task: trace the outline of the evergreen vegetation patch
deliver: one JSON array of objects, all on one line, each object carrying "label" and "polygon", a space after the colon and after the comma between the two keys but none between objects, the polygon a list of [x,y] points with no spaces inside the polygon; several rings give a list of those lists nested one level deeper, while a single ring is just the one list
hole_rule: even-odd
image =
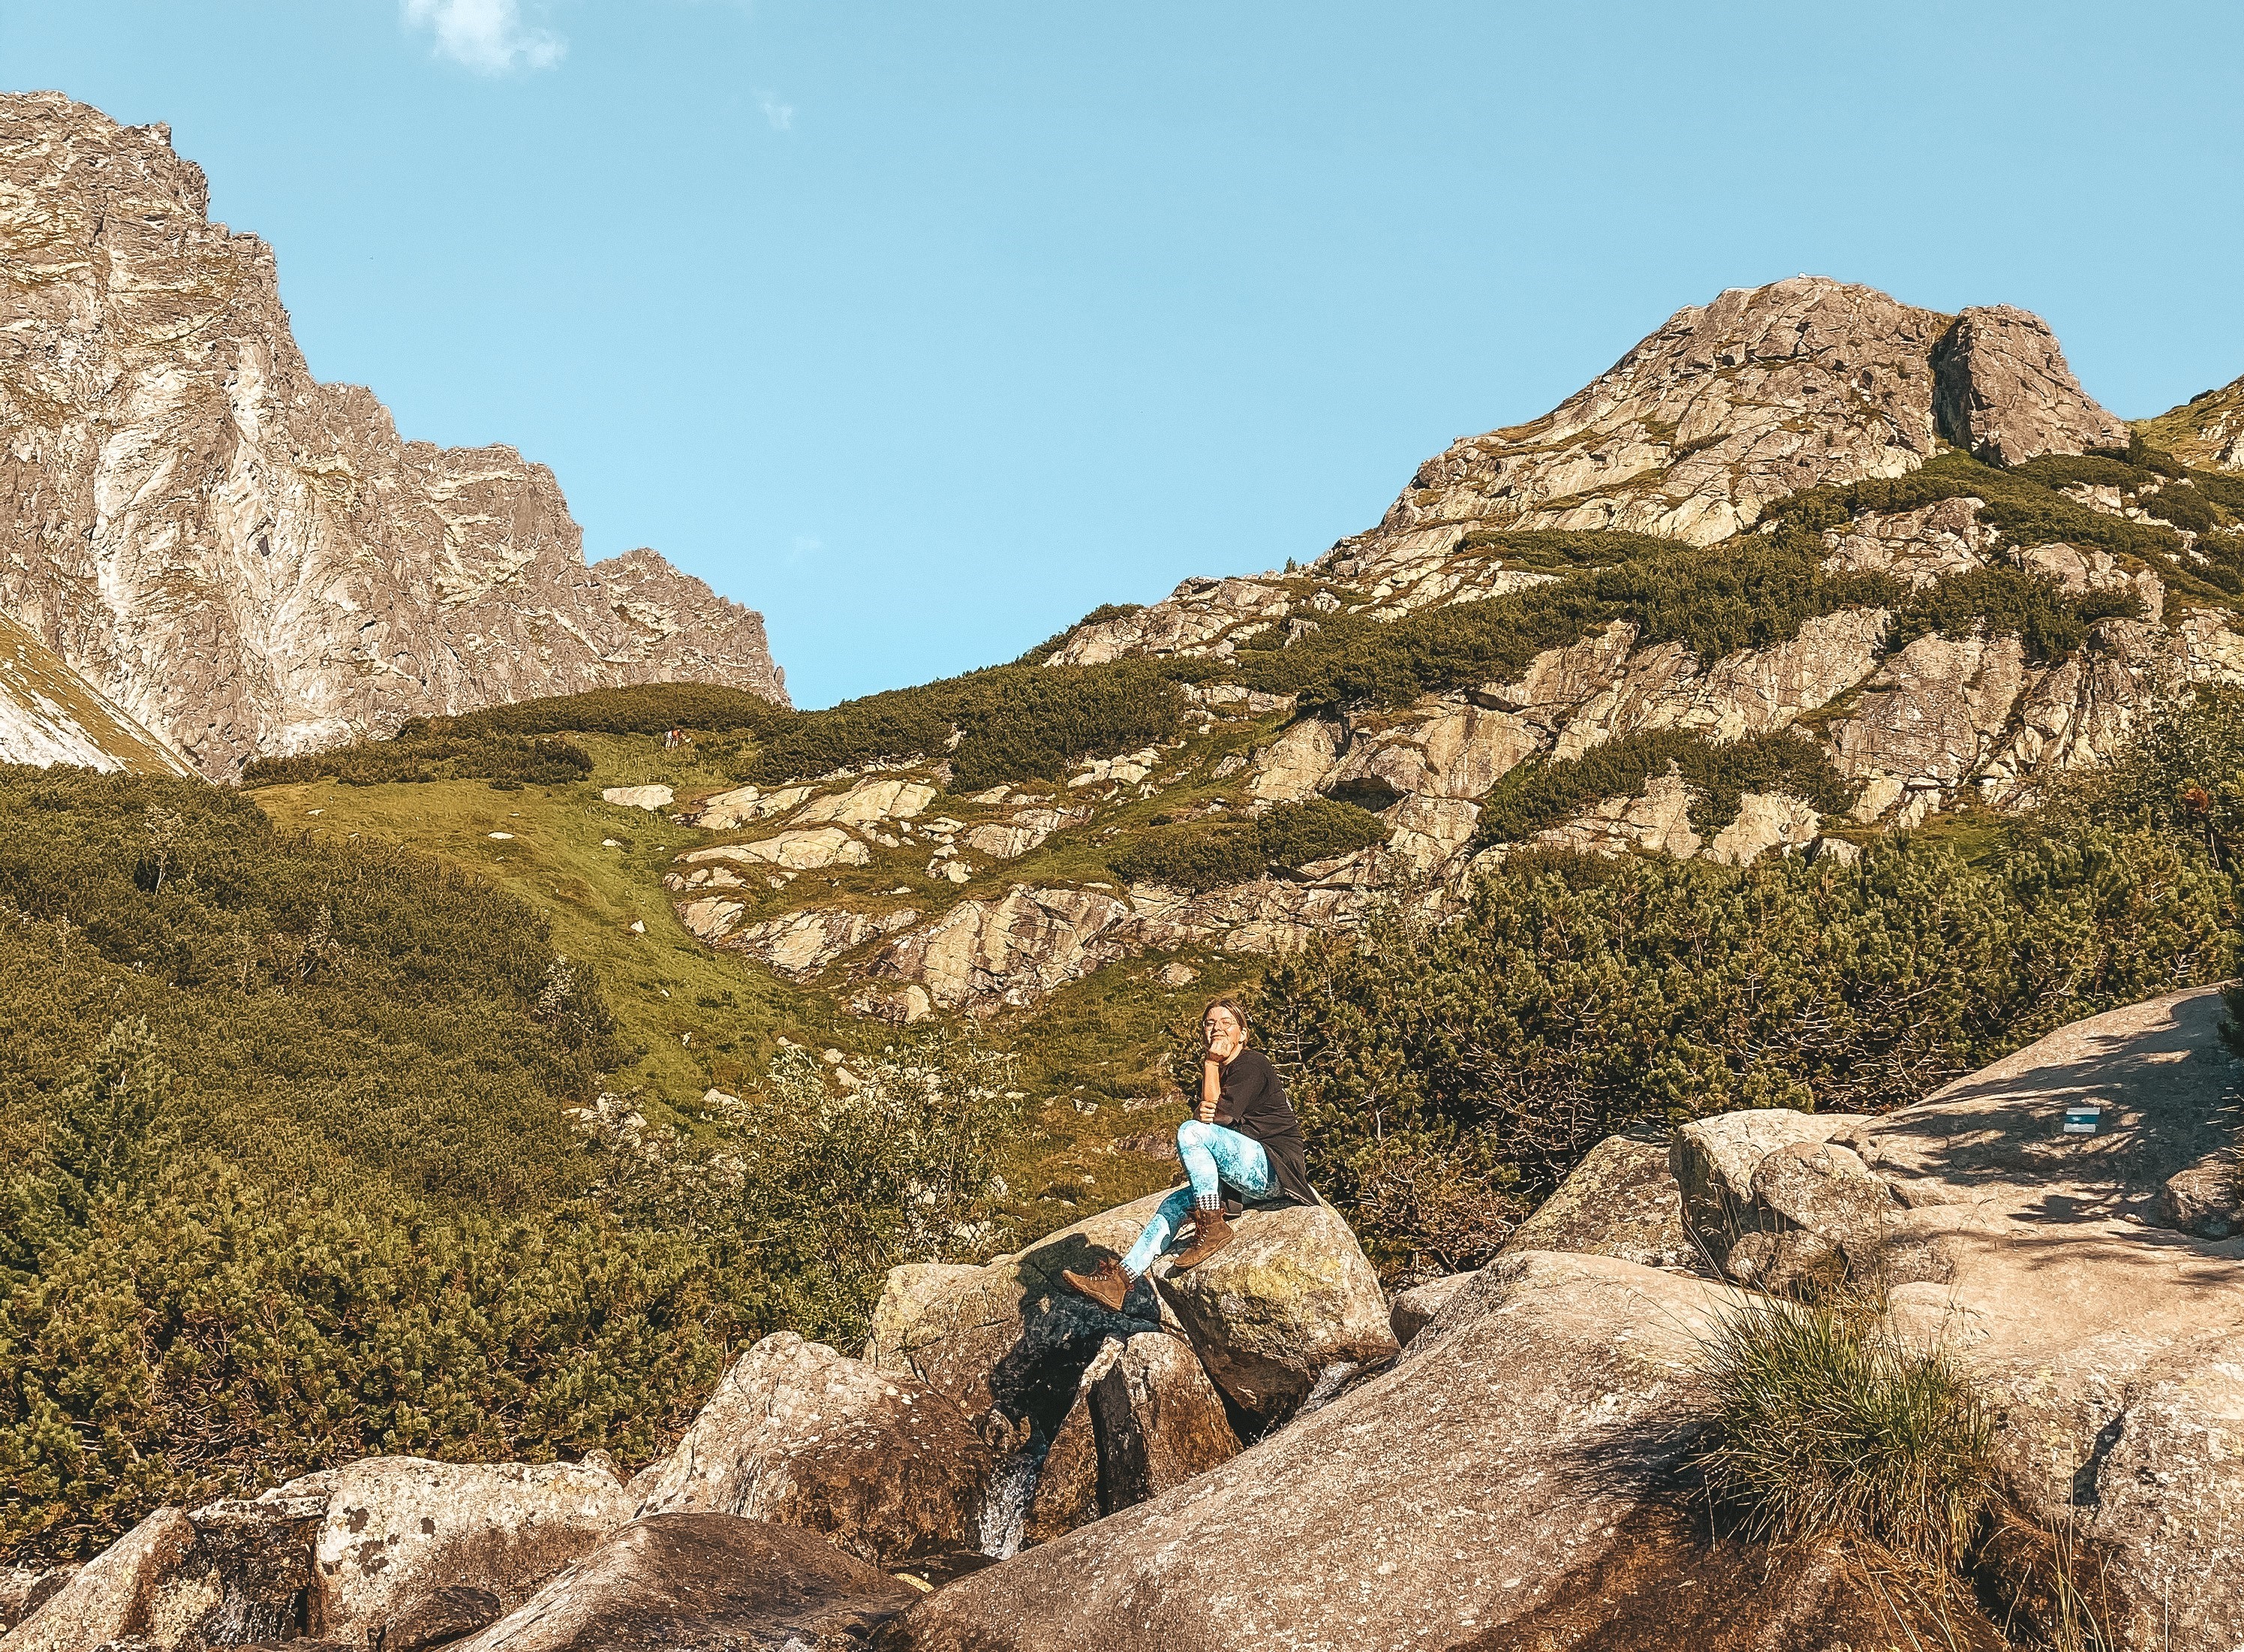
[{"label": "evergreen vegetation patch", "polygon": [[2228,495],[2218,478],[2199,472],[2186,472],[2169,457],[2137,448],[2123,459],[2109,452],[2075,458],[2042,458],[2005,471],[1958,452],[1944,453],[1909,475],[1804,491],[1771,507],[1767,524],[1810,535],[1843,526],[1862,512],[1900,513],[1952,498],[1976,498],[1983,502],[1977,516],[2023,547],[2058,543],[2097,549],[2153,570],[2176,596],[2233,608],[2244,592],[2244,535],[2217,533],[2201,537],[2193,550],[2173,526],[2115,517],[2065,497],[2058,489],[2073,482],[2163,491],[2143,501],[2146,509],[2159,514],[2164,490],[2181,489],[2173,508],[2200,520],[2198,507]]},{"label": "evergreen vegetation patch", "polygon": [[434,731],[410,724],[395,738],[291,756],[257,758],[246,766],[241,782],[247,789],[332,778],[343,784],[362,786],[457,779],[488,779],[504,789],[525,784],[563,785],[582,781],[593,771],[592,759],[578,746],[555,735],[535,736]]},{"label": "evergreen vegetation patch", "polygon": [[1736,819],[1744,792],[1781,792],[1800,798],[1824,813],[1841,814],[1852,805],[1854,789],[1839,775],[1822,745],[1788,730],[1718,744],[1687,730],[1666,729],[1638,733],[1606,741],[1576,760],[1532,760],[1511,770],[1484,802],[1477,841],[1484,844],[1524,843],[1545,829],[1578,816],[1602,799],[1639,796],[1649,780],[1674,770],[1699,794],[1690,805],[1693,829],[1708,838]]},{"label": "evergreen vegetation patch", "polygon": [[1386,842],[1392,831],[1378,816],[1353,805],[1323,797],[1280,804],[1256,820],[1212,820],[1151,827],[1128,849],[1110,860],[1114,872],[1130,883],[1149,883],[1194,892],[1252,881],[1272,868],[1295,869]]},{"label": "evergreen vegetation patch", "polygon": [[994,1148],[1016,1110],[989,1058],[933,1035],[869,1065],[858,1092],[829,1093],[821,1066],[798,1051],[761,1094],[705,1121],[693,1141],[630,1120],[630,1102],[600,1096],[632,1062],[591,972],[555,953],[544,919],[524,903],[419,855],[284,834],[240,794],[193,782],[0,767],[0,1557],[24,1563],[83,1559],[161,1502],[187,1506],[373,1452],[533,1462],[601,1446],[633,1463],[663,1450],[706,1397],[732,1348],[782,1325],[849,1345],[889,1269],[977,1233]]},{"label": "evergreen vegetation patch", "polygon": [[950,755],[955,785],[963,791],[1033,779],[1057,781],[1083,758],[1132,750],[1172,739],[1182,727],[1185,703],[1176,667],[1153,660],[1127,660],[1091,667],[999,667],[925,686],[869,696],[823,711],[799,714],[765,739],[741,778],[773,782],[807,777],[875,762]]},{"label": "evergreen vegetation patch", "polygon": [[1405,1273],[1471,1267],[1601,1139],[1643,1121],[1673,1124],[1746,1107],[1874,1113],[1907,1103],[2069,1021],[2171,990],[2226,979],[2237,962],[2237,891],[2227,840],[2213,848],[2196,794],[2234,784],[2244,716],[2233,704],[2200,714],[2219,726],[2143,752],[2112,792],[2084,788],[2047,814],[2004,825],[1976,858],[1935,836],[1917,833],[1870,843],[1855,865],[1768,856],[1745,868],[1642,857],[1607,860],[1542,852],[1517,855],[1478,884],[1462,917],[1437,927],[1391,917],[1356,938],[1323,937],[1273,970],[1261,993],[1260,1022],[1303,1117],[1315,1175],[1387,1266]]},{"label": "evergreen vegetation patch", "polygon": [[1897,611],[1888,637],[1889,645],[1898,649],[1920,636],[1936,632],[1953,637],[1969,636],[1983,626],[1991,633],[2017,635],[2028,661],[2045,664],[2061,660],[2088,644],[2090,626],[2103,618],[2143,618],[2143,603],[2132,589],[2071,592],[2052,579],[2007,566],[1991,565],[1949,574],[1907,599]]}]

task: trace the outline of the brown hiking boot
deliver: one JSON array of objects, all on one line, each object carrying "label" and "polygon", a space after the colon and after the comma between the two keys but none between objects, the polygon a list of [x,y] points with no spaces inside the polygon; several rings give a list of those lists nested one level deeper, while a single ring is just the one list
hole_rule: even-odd
[{"label": "brown hiking boot", "polygon": [[1220,1209],[1195,1209],[1193,1215],[1196,1235],[1190,1246],[1173,1259],[1173,1270],[1181,1271],[1200,1264],[1229,1242],[1234,1236],[1233,1229]]},{"label": "brown hiking boot", "polygon": [[1117,1259],[1110,1257],[1101,1262],[1096,1269],[1087,1275],[1063,1269],[1062,1277],[1070,1287],[1112,1312],[1119,1313],[1133,1281]]}]

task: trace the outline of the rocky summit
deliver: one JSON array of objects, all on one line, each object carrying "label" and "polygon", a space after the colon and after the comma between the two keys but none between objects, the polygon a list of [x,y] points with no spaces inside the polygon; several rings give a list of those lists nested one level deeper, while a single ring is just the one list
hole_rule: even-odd
[{"label": "rocky summit", "polygon": [[[1088,755],[1065,772],[988,789],[950,787],[945,751],[884,748],[869,768],[772,774],[760,784],[683,799],[678,818],[709,831],[665,877],[688,931],[889,1020],[1024,1009],[1118,962],[1200,945],[1257,958],[1284,952],[1396,902],[1435,915],[1452,909],[1476,876],[1519,845],[1747,863],[1767,854],[1852,856],[1866,836],[1969,809],[2023,810],[2124,750],[2153,712],[2200,686],[2244,684],[2244,484],[2150,449],[2081,387],[2045,322],[2008,305],[1939,315],[1857,285],[1801,276],[1687,308],[1543,419],[1460,441],[1423,465],[1377,525],[1284,572],[1188,579],[1156,604],[1097,612],[1031,657],[1053,674],[1150,662],[1175,674],[1184,712],[1165,740]],[[1363,807],[1386,828],[1384,841],[1190,881],[1124,856],[1114,879],[1083,875],[1079,845],[1131,843],[1153,826],[1249,821],[1323,799]],[[2190,451],[2217,465],[2234,387],[2142,428],[2200,432]],[[2018,622],[2018,600],[2062,611],[2055,630]]]},{"label": "rocky summit", "polygon": [[[760,618],[644,549],[591,566],[553,473],[504,446],[457,450],[405,440],[370,390],[314,380],[290,331],[270,247],[209,220],[203,172],[174,152],[166,126],[126,127],[56,93],[0,96],[0,259],[8,268],[0,358],[0,606],[107,701],[207,776],[231,777],[249,757],[298,752],[389,732],[408,717],[618,684],[683,680],[728,684],[785,699]],[[0,713],[0,759],[48,762],[45,744],[13,736]]]}]

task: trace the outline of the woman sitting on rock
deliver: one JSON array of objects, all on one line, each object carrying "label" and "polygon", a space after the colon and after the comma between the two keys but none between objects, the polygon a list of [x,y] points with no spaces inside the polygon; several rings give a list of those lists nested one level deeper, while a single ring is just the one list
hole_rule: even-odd
[{"label": "woman sitting on rock", "polygon": [[1224,1191],[1229,1188],[1245,1200],[1283,1199],[1305,1205],[1318,1202],[1308,1179],[1303,1140],[1280,1076],[1262,1053],[1246,1047],[1247,1017],[1234,1001],[1219,999],[1204,1011],[1202,1028],[1206,1046],[1197,1114],[1177,1127],[1177,1151],[1190,1181],[1164,1200],[1128,1253],[1119,1261],[1108,1257],[1090,1275],[1065,1270],[1062,1276],[1073,1290],[1118,1313],[1130,1288],[1149,1269],[1190,1214],[1194,1231],[1193,1242],[1173,1263],[1179,1271],[1197,1265],[1229,1242],[1233,1233],[1224,1213]]}]

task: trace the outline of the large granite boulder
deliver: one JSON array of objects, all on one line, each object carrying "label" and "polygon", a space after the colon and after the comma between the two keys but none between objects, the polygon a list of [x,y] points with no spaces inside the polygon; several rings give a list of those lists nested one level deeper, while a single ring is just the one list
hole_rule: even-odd
[{"label": "large granite boulder", "polygon": [[1727,1269],[1731,1251],[1745,1236],[1764,1233],[1784,1224],[1755,1199],[1754,1176],[1764,1160],[1775,1149],[1801,1144],[1819,1145],[1851,1132],[1865,1121],[1860,1115],[1807,1114],[1787,1109],[1747,1109],[1699,1121],[1677,1128],[1669,1141],[1669,1165],[1679,1190],[1682,1224],[1692,1248],[1718,1268]]},{"label": "large granite boulder", "polygon": [[1155,1195],[1098,1214],[979,1269],[933,1263],[895,1269],[875,1311],[866,1357],[881,1369],[911,1371],[977,1419],[993,1411],[1010,1419],[1032,1419],[1049,1439],[1072,1400],[1079,1376],[1105,1342],[1164,1327],[1183,1333],[1223,1391],[1248,1412],[1271,1418],[1287,1414],[1334,1367],[1372,1364],[1395,1353],[1384,1294],[1347,1223],[1328,1207],[1284,1206],[1244,1212],[1231,1245],[1198,1269],[1179,1275],[1160,1262],[1115,1315],[1075,1294],[1058,1277],[1063,1269],[1085,1270],[1128,1248],[1166,1195]]},{"label": "large granite boulder", "polygon": [[1615,1135],[1599,1143],[1568,1177],[1506,1240],[1506,1251],[1554,1250],[1610,1256],[1653,1267],[1696,1269],[1705,1265],[1684,1227],[1680,1191],[1665,1144]]},{"label": "large granite boulder", "polygon": [[1717,1286],[1605,1257],[1531,1253],[1501,1258],[1457,1294],[1396,1365],[1188,1483],[952,1585],[916,1607],[892,1633],[895,1645],[921,1652],[1098,1646],[1109,1652],[1185,1652],[1254,1646],[1457,1648],[1553,1600],[1615,1546],[1618,1526],[1666,1480],[1682,1447],[1700,1348],[1721,1301]]},{"label": "large granite boulder", "polygon": [[407,1652],[468,1631],[518,1604],[630,1516],[631,1500],[613,1475],[592,1465],[455,1465],[409,1458],[374,1458],[301,1478],[253,1498],[223,1500],[191,1513],[160,1509],[83,1569],[2,1642],[11,1652],[62,1652],[132,1637],[166,1650],[312,1638],[362,1645],[379,1636],[387,1652]]},{"label": "large granite boulder", "polygon": [[27,1619],[69,1582],[78,1568],[74,1566],[44,1567],[0,1567],[0,1634],[5,1633]]},{"label": "large granite boulder", "polygon": [[308,1542],[310,1585],[303,1612],[306,1632],[327,1640],[361,1642],[397,1622],[402,1640],[439,1590],[457,1587],[487,1591],[509,1611],[630,1517],[632,1500],[612,1473],[597,1464],[449,1464],[409,1457],[382,1457],[299,1478],[253,1500],[227,1500],[192,1515],[223,1589],[270,1614],[278,1610],[292,1576],[289,1562],[297,1542]]},{"label": "large granite boulder", "polygon": [[1397,1352],[1385,1294],[1346,1221],[1328,1205],[1249,1209],[1234,1223],[1234,1237],[1226,1248],[1193,1269],[1179,1271],[1157,1263],[1152,1276],[1211,1376],[1234,1403],[1252,1415],[1269,1420],[1290,1414],[1323,1378],[1389,1359]]},{"label": "large granite boulder", "polygon": [[728,1514],[701,1513],[662,1514],[632,1521],[552,1581],[525,1605],[458,1647],[458,1652],[832,1652],[868,1644],[875,1630],[916,1597],[914,1589],[806,1531]]},{"label": "large granite boulder", "polygon": [[[2001,1398],[2005,1422],[1996,1438],[2013,1492],[2032,1514],[2075,1532],[2091,1550],[2119,1621],[2110,1627],[2122,1646],[2226,1652],[2244,1642],[2244,1239],[2215,1239],[2164,1227],[2170,1181],[2234,1150],[2232,1102],[2244,1073],[2220,1035],[2226,1012],[2217,988],[2175,993],[2080,1021],[1911,1107],[1872,1121],[1854,1137],[1855,1150],[1908,1208],[1893,1223],[1894,1242],[1922,1248],[1936,1265],[1891,1291],[1896,1318],[1926,1337],[1944,1336]],[[2094,1108],[2099,1115],[2093,1134],[2066,1134],[2065,1111]]]},{"label": "large granite boulder", "polygon": [[1430,1279],[1398,1294],[1395,1298],[1389,1314],[1390,1330],[1399,1346],[1406,1349],[1459,1291],[1468,1287],[1477,1276],[1477,1270]]},{"label": "large granite boulder", "polygon": [[1098,1439],[1101,1513],[1140,1504],[1233,1458],[1240,1448],[1220,1396],[1188,1344],[1163,1332],[1134,1335],[1091,1386],[1086,1397]]},{"label": "large granite boulder", "polygon": [[986,1265],[914,1264],[893,1269],[875,1310],[865,1357],[880,1370],[908,1372],[953,1400],[976,1421],[994,1411],[1010,1419],[1033,1418],[1051,1431],[1071,1402],[1082,1371],[1110,1337],[1120,1340],[1162,1324],[1163,1306],[1150,1282],[1142,1282],[1125,1302],[1124,1314],[1111,1314],[1065,1286],[1059,1276],[1065,1269],[1088,1272],[1104,1256],[1122,1254],[1166,1195],[1158,1194],[1091,1215],[1012,1255],[997,1256]]},{"label": "large granite boulder", "polygon": [[978,1547],[982,1510],[993,1466],[990,1450],[952,1399],[904,1371],[882,1371],[789,1332],[763,1338],[733,1364],[672,1454],[645,1470],[631,1483],[636,1517],[713,1511],[820,1532],[842,1549],[871,1564],[887,1566]]},{"label": "large granite boulder", "polygon": [[163,1590],[196,1542],[193,1525],[180,1510],[166,1506],[154,1512],[84,1567],[0,1641],[6,1652],[82,1652],[132,1638],[157,1640],[166,1630]]}]

